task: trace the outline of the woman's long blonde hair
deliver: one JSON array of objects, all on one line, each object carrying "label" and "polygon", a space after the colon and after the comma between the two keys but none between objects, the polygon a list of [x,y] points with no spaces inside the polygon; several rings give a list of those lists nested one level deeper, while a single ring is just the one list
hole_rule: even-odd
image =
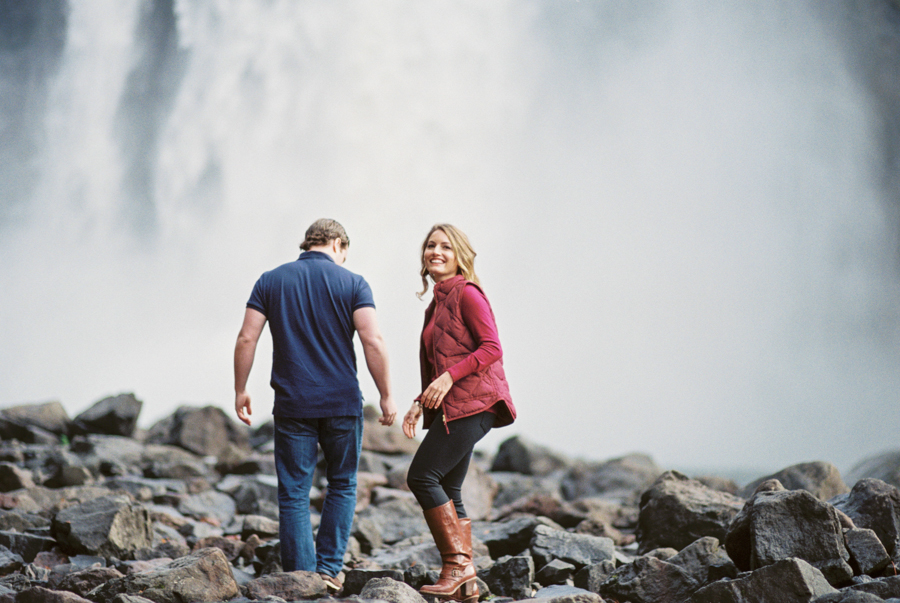
[{"label": "woman's long blonde hair", "polygon": [[420,275],[422,279],[423,290],[416,295],[421,299],[429,288],[429,275],[425,261],[424,254],[430,237],[436,230],[440,230],[448,237],[458,264],[458,270],[457,274],[461,274],[465,279],[480,285],[480,282],[475,272],[474,263],[476,254],[467,236],[456,227],[450,224],[436,224],[430,229],[423,242],[420,255],[421,264]]}]

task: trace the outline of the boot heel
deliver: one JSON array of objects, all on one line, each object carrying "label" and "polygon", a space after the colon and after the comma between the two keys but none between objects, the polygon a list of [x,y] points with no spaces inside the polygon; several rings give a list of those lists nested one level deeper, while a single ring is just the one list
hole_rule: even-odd
[{"label": "boot heel", "polygon": [[463,603],[477,603],[479,596],[479,591],[476,580],[472,579],[460,585],[456,592],[451,596],[451,600]]}]

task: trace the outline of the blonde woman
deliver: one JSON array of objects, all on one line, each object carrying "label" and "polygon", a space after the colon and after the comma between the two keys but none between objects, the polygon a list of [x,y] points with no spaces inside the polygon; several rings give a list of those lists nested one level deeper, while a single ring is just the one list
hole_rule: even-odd
[{"label": "blonde woman", "polygon": [[442,570],[437,584],[422,587],[422,592],[442,598],[474,603],[479,596],[472,562],[471,525],[461,498],[461,489],[475,444],[491,429],[513,423],[516,415],[503,369],[502,352],[492,309],[480,285],[474,269],[475,253],[465,234],[451,224],[438,224],[431,228],[422,246],[421,273],[424,288],[419,297],[428,291],[430,279],[433,283],[433,298],[425,313],[425,322],[420,343],[420,365],[423,391],[406,414],[403,424],[404,434],[414,438],[419,417],[423,417],[423,427],[428,430],[410,466],[406,481],[423,509],[426,520],[442,558]]}]

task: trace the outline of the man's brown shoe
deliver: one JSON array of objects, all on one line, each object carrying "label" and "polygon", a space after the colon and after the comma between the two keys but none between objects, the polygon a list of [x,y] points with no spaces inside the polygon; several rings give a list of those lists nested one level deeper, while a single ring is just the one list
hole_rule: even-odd
[{"label": "man's brown shoe", "polygon": [[327,575],[323,573],[317,574],[322,578],[326,585],[326,587],[330,593],[336,593],[342,590],[343,586],[341,582],[338,578]]}]

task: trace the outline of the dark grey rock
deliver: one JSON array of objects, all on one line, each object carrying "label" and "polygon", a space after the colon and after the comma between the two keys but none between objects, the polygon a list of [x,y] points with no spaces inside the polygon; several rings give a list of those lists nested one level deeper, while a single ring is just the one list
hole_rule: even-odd
[{"label": "dark grey rock", "polygon": [[389,578],[374,578],[365,586],[359,595],[361,599],[368,600],[381,600],[393,603],[425,603],[425,599],[409,585]]},{"label": "dark grey rock", "polygon": [[490,475],[499,488],[493,502],[494,509],[498,509],[515,502],[520,499],[539,494],[552,496],[561,500],[560,484],[558,478],[527,475],[508,471],[491,471]]},{"label": "dark grey rock", "polygon": [[356,514],[358,519],[368,518],[381,534],[381,539],[384,544],[390,545],[413,536],[430,533],[421,508],[415,500],[401,499],[395,499],[380,505],[371,505]]},{"label": "dark grey rock", "polygon": [[814,603],[883,603],[884,599],[873,594],[848,589],[844,589],[835,593],[827,594],[815,599]]},{"label": "dark grey rock", "polygon": [[873,530],[892,558],[900,556],[900,489],[879,479],[866,478],[857,481],[847,497],[835,503],[835,507],[851,518],[856,527]]},{"label": "dark grey rock", "polygon": [[247,429],[237,423],[216,406],[197,407],[181,406],[173,414],[152,426],[146,435],[146,444],[160,444],[177,446],[201,456],[218,456],[232,444],[249,451],[249,434]]},{"label": "dark grey rock", "polygon": [[785,559],[731,580],[721,580],[700,588],[684,601],[687,603],[809,603],[824,595],[837,592],[828,582],[820,571],[800,559]]},{"label": "dark grey rock", "polygon": [[89,592],[101,585],[111,580],[118,578],[122,578],[123,574],[114,568],[108,567],[94,567],[70,573],[55,583],[55,589],[69,591],[83,597],[87,597]]},{"label": "dark grey rock", "polygon": [[636,535],[640,545],[639,552],[644,553],[659,547],[670,547],[680,550],[701,537],[709,536],[723,541],[731,521],[744,505],[743,499],[712,489],[676,471],[666,471],[641,495],[639,520]]},{"label": "dark grey rock", "polygon": [[486,545],[492,558],[497,559],[504,556],[516,556],[529,549],[534,535],[535,528],[540,524],[536,518],[529,516],[522,516],[502,522],[473,522],[472,527],[473,536]]},{"label": "dark grey rock", "polygon": [[511,597],[517,601],[532,597],[532,587],[535,577],[534,561],[531,556],[524,555],[509,557],[501,557],[482,577],[492,593],[500,596]]},{"label": "dark grey rock", "polygon": [[585,566],[580,569],[575,575],[573,579],[574,586],[599,594],[599,587],[616,569],[615,562],[611,560],[606,560],[599,563]]},{"label": "dark grey rock", "polygon": [[262,599],[273,596],[289,601],[304,599],[315,599],[323,597],[328,593],[324,580],[314,572],[298,571],[279,572],[266,575],[256,579],[247,584],[246,589],[248,596],[253,599]]},{"label": "dark grey rock", "polygon": [[48,518],[36,514],[15,510],[0,509],[0,530],[11,531],[24,532],[38,528],[49,527],[51,522]]},{"label": "dark grey rock", "polygon": [[209,470],[200,457],[182,448],[173,445],[157,444],[143,446],[141,462],[144,476],[149,478],[182,480],[197,477],[203,477],[209,474]]},{"label": "dark grey rock", "polygon": [[777,479],[787,490],[806,490],[820,500],[827,501],[838,495],[849,492],[849,488],[845,483],[838,469],[831,463],[818,461],[798,464],[786,468],[772,475],[760,478],[749,483],[741,492],[742,498],[750,498],[760,484],[768,480]]},{"label": "dark grey rock", "polygon": [[0,544],[8,549],[13,553],[20,556],[27,563],[31,563],[40,552],[52,550],[57,545],[57,541],[52,538],[29,533],[22,533],[10,531],[0,531]]},{"label": "dark grey rock", "polygon": [[131,502],[129,498],[124,496],[106,496],[64,509],[53,518],[52,532],[57,541],[68,551],[93,555],[112,556],[125,559],[132,558],[135,550],[152,546],[152,522],[149,512],[139,504]]},{"label": "dark grey rock", "polygon": [[617,568],[599,587],[599,594],[605,598],[634,603],[650,603],[679,602],[685,599],[701,585],[692,578],[688,572],[676,565],[651,557],[638,557],[634,562]]},{"label": "dark grey rock", "polygon": [[850,554],[850,562],[856,574],[876,575],[886,567],[891,561],[885,548],[873,530],[860,528],[844,530],[845,544]]},{"label": "dark grey rock", "polygon": [[703,537],[683,549],[675,555],[665,560],[682,568],[697,582],[702,585],[724,578],[736,578],[739,571],[717,539],[710,537]]},{"label": "dark grey rock", "polygon": [[15,598],[16,603],[91,603],[90,601],[74,593],[65,591],[56,591],[50,590],[41,586],[34,586],[18,593]]},{"label": "dark grey rock", "polygon": [[442,563],[440,555],[429,533],[420,535],[397,543],[388,548],[377,551],[370,559],[375,566],[387,569],[396,569],[405,570],[415,565],[420,565],[427,568],[440,568]]},{"label": "dark grey rock", "polygon": [[221,551],[215,548],[198,550],[189,555],[147,571],[136,573],[112,580],[90,592],[89,598],[96,603],[111,603],[117,595],[122,594],[143,596],[157,603],[196,603],[212,601],[224,601],[237,597],[240,593],[238,586],[233,577],[229,563]]},{"label": "dark grey rock", "polygon": [[104,398],[96,403],[73,419],[71,427],[71,434],[84,434],[91,433],[129,437],[133,436],[142,407],[142,402],[131,393],[125,393],[117,396]]},{"label": "dark grey rock", "polygon": [[553,559],[537,571],[535,578],[538,583],[545,586],[556,585],[565,585],[569,579],[571,579],[576,570],[574,565],[558,559]]},{"label": "dark grey rock", "polygon": [[534,530],[534,534],[530,547],[531,553],[536,565],[543,567],[555,558],[572,564],[578,569],[586,565],[590,565],[614,558],[615,548],[611,539],[567,532],[562,530],[556,530],[540,524]]},{"label": "dark grey rock", "polygon": [[490,468],[492,472],[506,471],[529,475],[544,476],[565,468],[569,465],[568,459],[561,455],[519,436],[513,436],[501,444]]},{"label": "dark grey rock", "polygon": [[353,569],[346,573],[341,594],[343,596],[358,595],[370,580],[377,578],[389,578],[398,582],[405,582],[406,578],[404,572],[400,570],[392,569],[374,570],[376,569]]},{"label": "dark grey rock", "polygon": [[577,587],[566,585],[552,585],[537,591],[534,595],[534,599],[539,600],[543,603],[603,603],[601,597],[595,593]]},{"label": "dark grey rock", "polygon": [[863,583],[850,586],[847,590],[853,590],[873,594],[885,599],[893,597],[900,597],[900,575],[889,576],[889,577],[872,580]]},{"label": "dark grey rock", "polygon": [[247,515],[243,519],[241,534],[241,539],[245,541],[252,535],[256,535],[262,539],[266,539],[278,537],[279,533],[279,522],[263,516]]},{"label": "dark grey rock", "polygon": [[0,492],[8,492],[16,490],[30,488],[34,486],[33,475],[32,471],[19,467],[12,463],[4,462],[0,464]]},{"label": "dark grey rock", "polygon": [[834,507],[817,499],[805,490],[758,491],[734,519],[725,541],[727,552],[740,570],[754,570],[784,559],[799,558],[819,569],[832,584],[843,584],[850,580],[853,573],[848,563],[850,555],[845,546],[840,520]]},{"label": "dark grey rock", "polygon": [[25,562],[22,556],[13,552],[5,546],[0,546],[0,576],[6,576],[21,569]]},{"label": "dark grey rock", "polygon": [[892,450],[869,457],[861,461],[850,470],[847,474],[847,482],[855,484],[860,480],[871,478],[879,480],[896,487],[900,488],[900,450]]},{"label": "dark grey rock", "polygon": [[226,494],[213,490],[208,490],[198,494],[186,496],[179,503],[177,510],[184,515],[198,519],[212,519],[223,525],[228,523],[234,518],[236,511],[236,505],[233,499]]}]

